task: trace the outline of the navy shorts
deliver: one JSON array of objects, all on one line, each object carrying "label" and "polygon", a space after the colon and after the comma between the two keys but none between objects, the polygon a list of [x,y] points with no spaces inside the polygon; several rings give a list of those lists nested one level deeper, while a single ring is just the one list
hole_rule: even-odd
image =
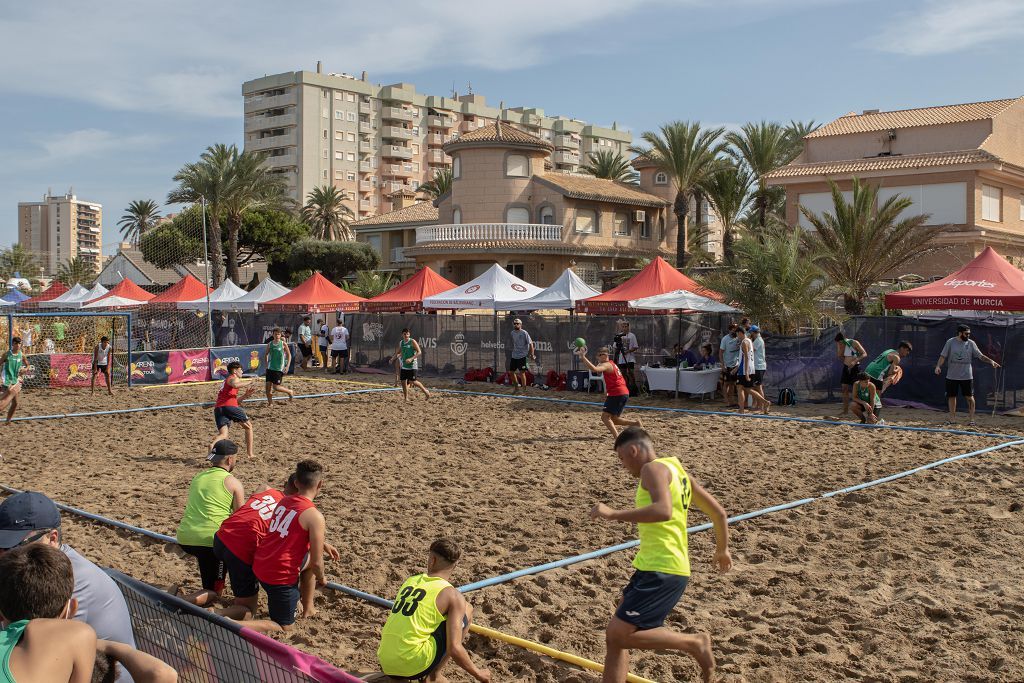
[{"label": "navy shorts", "polygon": [[249,598],[257,595],[259,589],[258,582],[250,566],[236,556],[223,543],[215,534],[213,549],[215,555],[223,564],[226,570],[234,597],[239,598]]},{"label": "navy shorts", "polygon": [[279,371],[267,369],[265,377],[265,383],[271,384],[279,386],[282,384],[284,375],[283,371]]},{"label": "navy shorts", "polygon": [[349,359],[349,350],[347,349],[338,350],[332,349],[330,353],[332,359],[337,358]]},{"label": "navy shorts", "polygon": [[956,398],[959,393],[968,398],[973,396],[973,379],[960,380],[945,379],[946,394],[948,398]]},{"label": "navy shorts", "polygon": [[300,595],[298,582],[291,585],[270,585],[260,580],[260,583],[267,594],[269,615],[271,620],[282,626],[287,626],[295,623],[295,614]]},{"label": "navy shorts", "polygon": [[400,379],[403,381],[416,381],[416,369],[412,369],[400,368]]},{"label": "navy shorts", "polygon": [[756,386],[760,386],[763,384],[763,380],[766,370],[755,370],[753,376],[753,384]]},{"label": "navy shorts", "polygon": [[510,372],[526,372],[528,369],[528,362],[526,357],[521,358],[511,358],[509,363],[508,370]]},{"label": "navy shorts", "polygon": [[603,412],[607,413],[613,416],[617,417],[621,415],[629,399],[629,394],[622,394],[624,395],[607,396],[603,407]]},{"label": "navy shorts", "polygon": [[218,430],[228,425],[232,422],[240,423],[247,422],[249,418],[242,408],[235,406],[223,406],[214,408],[214,417]]},{"label": "navy shorts", "polygon": [[636,570],[623,593],[623,601],[614,615],[621,620],[636,626],[638,630],[647,630],[661,627],[680,599],[687,585],[689,577],[666,573]]},{"label": "navy shorts", "polygon": [[853,385],[857,380],[861,372],[860,364],[857,363],[851,366],[847,366],[844,364],[841,377],[841,385]]}]

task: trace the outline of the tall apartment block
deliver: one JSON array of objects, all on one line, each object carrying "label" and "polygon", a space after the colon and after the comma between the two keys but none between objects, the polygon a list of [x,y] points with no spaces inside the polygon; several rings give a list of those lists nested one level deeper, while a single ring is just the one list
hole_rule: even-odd
[{"label": "tall apartment block", "polygon": [[78,257],[93,263],[96,273],[100,271],[102,247],[102,206],[98,203],[79,200],[70,189],[65,195],[54,195],[48,191],[41,202],[18,202],[18,233],[20,245],[37,256],[45,275],[55,275],[60,265],[68,260]]},{"label": "tall apartment block", "polygon": [[347,74],[323,73],[319,63],[316,72],[288,72],[244,82],[244,150],[268,153],[267,165],[287,179],[293,198],[302,203],[314,187],[329,184],[345,191],[357,220],[399,208],[399,196],[432,179],[438,169],[450,167],[451,159],[441,147],[457,136],[501,120],[553,144],[552,163],[555,169],[576,171],[592,151],[607,150],[626,154],[632,135],[615,127],[603,128],[573,118],[546,116],[541,108],[488,106],[482,96],[475,94],[447,97],[417,93],[413,85],[402,83],[380,86]]}]

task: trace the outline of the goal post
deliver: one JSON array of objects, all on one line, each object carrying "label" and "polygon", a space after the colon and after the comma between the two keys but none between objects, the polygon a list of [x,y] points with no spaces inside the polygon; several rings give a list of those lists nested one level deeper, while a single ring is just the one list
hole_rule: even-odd
[{"label": "goal post", "polygon": [[[25,388],[89,387],[92,379],[93,352],[103,336],[109,337],[111,345],[111,380],[114,385],[131,386],[131,365],[132,312],[61,312],[23,311],[3,314],[7,324],[7,349],[16,335],[21,339],[28,369],[22,380]],[[99,376],[96,382],[102,386],[103,379]]]}]

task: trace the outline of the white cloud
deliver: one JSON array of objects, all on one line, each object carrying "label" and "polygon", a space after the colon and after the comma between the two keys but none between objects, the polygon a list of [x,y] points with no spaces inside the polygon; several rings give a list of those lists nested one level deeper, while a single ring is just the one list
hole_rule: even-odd
[{"label": "white cloud", "polygon": [[914,56],[925,56],[957,52],[1024,36],[1024,3],[1019,0],[928,0],[922,7],[912,12],[903,12],[890,19],[880,35],[866,42],[868,46],[879,50]]},{"label": "white cloud", "polygon": [[43,157],[35,159],[39,163],[53,161],[68,161],[84,157],[101,156],[113,151],[122,152],[134,149],[149,148],[162,142],[159,136],[145,134],[135,135],[119,135],[107,130],[91,128],[56,134],[36,141],[45,153]]}]

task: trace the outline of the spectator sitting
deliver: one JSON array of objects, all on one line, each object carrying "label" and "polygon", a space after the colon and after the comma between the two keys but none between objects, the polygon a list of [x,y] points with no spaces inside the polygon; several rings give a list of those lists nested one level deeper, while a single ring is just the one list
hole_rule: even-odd
[{"label": "spectator sitting", "polygon": [[712,367],[717,363],[714,355],[713,346],[710,344],[703,344],[701,347],[701,355],[698,364],[706,369]]},{"label": "spectator sitting", "polygon": [[700,362],[700,358],[696,352],[692,348],[688,347],[682,350],[679,344],[675,344],[674,349],[677,362],[681,365],[685,362],[687,367],[696,367]]}]

